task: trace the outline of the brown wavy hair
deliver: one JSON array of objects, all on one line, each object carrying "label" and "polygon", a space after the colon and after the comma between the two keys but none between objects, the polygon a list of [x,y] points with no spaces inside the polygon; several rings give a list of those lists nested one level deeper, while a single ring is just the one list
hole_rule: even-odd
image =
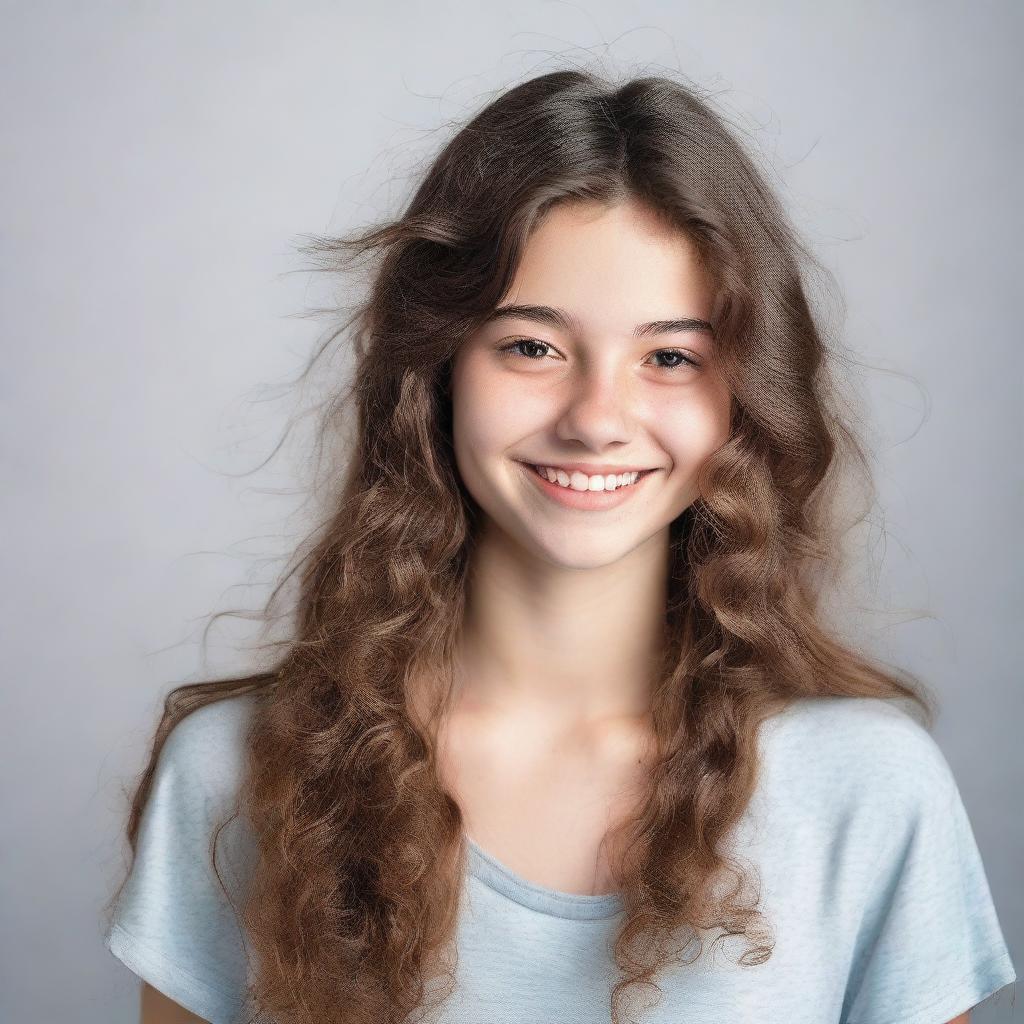
[{"label": "brown wavy hair", "polygon": [[258,852],[247,894],[236,906],[259,965],[251,991],[254,1007],[279,1024],[399,1024],[430,1004],[433,977],[451,983],[434,994],[443,1003],[455,985],[453,939],[467,854],[459,805],[439,780],[437,732],[452,695],[455,640],[462,620],[466,579],[481,514],[456,473],[451,437],[450,368],[459,346],[503,297],[529,234],[557,204],[642,202],[693,241],[714,279],[716,360],[735,398],[729,439],[700,467],[699,498],[670,525],[670,578],[660,670],[651,708],[656,756],[635,814],[615,830],[613,869],[625,910],[613,950],[620,977],[612,992],[612,1021],[620,1024],[626,987],[650,982],[688,946],[687,965],[702,956],[709,933],[747,938],[739,963],[755,966],[772,955],[772,926],[748,892],[751,877],[726,842],[756,788],[758,727],[766,718],[802,697],[848,696],[908,700],[930,728],[935,700],[913,676],[860,652],[828,624],[823,600],[837,584],[843,566],[842,482],[854,468],[871,487],[867,454],[844,407],[837,366],[843,357],[810,305],[810,282],[827,274],[792,227],[757,160],[702,90],[661,75],[618,81],[576,68],[542,74],[499,93],[453,135],[427,169],[402,215],[350,238],[307,236],[312,270],[342,276],[367,268],[358,303],[331,307],[332,326],[305,372],[341,339],[352,347],[351,378],[320,406],[316,448],[325,471],[327,513],[302,543],[263,609],[268,622],[287,582],[297,583],[287,638],[269,643],[266,668],[245,676],[178,686],[170,692],[126,820],[131,859],[159,753],[171,729],[196,708],[239,694],[257,694],[246,750],[246,776],[237,807],[253,829]]}]

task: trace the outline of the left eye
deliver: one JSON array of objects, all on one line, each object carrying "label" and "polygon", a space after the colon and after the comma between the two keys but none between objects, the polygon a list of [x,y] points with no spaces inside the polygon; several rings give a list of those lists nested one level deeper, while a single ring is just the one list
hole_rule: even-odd
[{"label": "left eye", "polygon": [[[505,358],[517,356],[533,361],[539,361],[545,353],[537,355],[528,355],[522,350],[522,346],[531,346],[535,348],[547,349],[551,346],[533,339],[517,339],[503,346],[499,350]],[[658,367],[670,371],[677,370],[687,367],[697,368],[700,364],[694,359],[681,350],[670,349],[656,351],[653,356],[667,356],[677,361]]]},{"label": "left eye", "polygon": [[673,357],[678,357],[680,361],[665,367],[667,369],[677,369],[684,365],[695,367],[699,365],[696,360],[692,359],[682,351],[673,349],[661,350],[654,355],[665,355]]}]

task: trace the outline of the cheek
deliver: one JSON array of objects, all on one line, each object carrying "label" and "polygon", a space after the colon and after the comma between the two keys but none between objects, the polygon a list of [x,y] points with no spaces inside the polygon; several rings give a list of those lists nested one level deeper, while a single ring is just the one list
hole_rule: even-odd
[{"label": "cheek", "polygon": [[487,360],[478,352],[455,364],[452,375],[452,398],[453,428],[458,448],[460,440],[482,454],[500,452],[536,431],[550,416],[550,405],[538,392],[538,388],[524,377],[518,378],[487,365]]},{"label": "cheek", "polygon": [[693,469],[728,439],[730,430],[732,399],[728,389],[715,385],[665,403],[657,412],[658,434],[664,447],[669,451],[677,465]]},{"label": "cheek", "polygon": [[502,450],[516,439],[517,427],[524,421],[520,404],[510,400],[507,387],[503,386],[501,375],[490,372],[482,360],[470,355],[453,366],[452,381],[452,409],[454,442],[461,459],[472,459],[474,454],[483,455]]}]

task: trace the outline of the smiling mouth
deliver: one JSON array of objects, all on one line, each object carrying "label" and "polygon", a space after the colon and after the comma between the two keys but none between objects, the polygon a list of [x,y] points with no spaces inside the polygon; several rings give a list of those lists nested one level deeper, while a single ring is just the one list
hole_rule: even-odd
[{"label": "smiling mouth", "polygon": [[[574,491],[578,493],[612,493],[634,487],[647,475],[655,471],[654,469],[638,470],[631,473],[615,474],[604,474],[605,478],[610,475],[620,480],[623,476],[627,476],[627,481],[610,488],[606,486],[597,488],[583,487],[574,487],[571,482],[563,483],[558,479],[552,481],[548,475],[542,471],[538,464],[522,463],[545,482],[568,491]],[[565,473],[570,479],[579,475],[591,479],[592,477],[574,472],[560,471]],[[557,470],[559,467],[549,467]],[[600,476],[598,473],[592,476]]]},{"label": "smiling mouth", "polygon": [[520,462],[520,464],[542,494],[557,505],[570,510],[598,512],[618,507],[635,495],[646,490],[646,479],[658,471],[657,468],[639,471],[635,481],[609,490],[578,489],[551,480],[539,471],[535,464]]}]

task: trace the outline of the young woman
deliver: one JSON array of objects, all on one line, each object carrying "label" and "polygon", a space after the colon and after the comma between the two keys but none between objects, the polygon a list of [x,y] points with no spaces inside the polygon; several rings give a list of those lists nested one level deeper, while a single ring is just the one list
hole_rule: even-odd
[{"label": "young woman", "polygon": [[725,1021],[944,1024],[1016,979],[972,831],[949,767],[929,731],[935,708],[925,688],[842,643],[822,612],[840,561],[839,469],[867,463],[839,408],[833,361],[804,289],[813,263],[753,161],[702,97],[665,77],[611,83],[581,71],[557,71],[517,85],[487,105],[438,155],[400,219],[357,239],[315,239],[320,266],[341,272],[366,253],[376,255],[369,292],[352,319],[353,379],[325,411],[321,441],[344,462],[323,525],[301,552],[296,627],[266,672],[176,688],[170,695],[128,817],[131,870],[112,902],[107,947],[145,981],[144,1020],[343,1022]]}]

